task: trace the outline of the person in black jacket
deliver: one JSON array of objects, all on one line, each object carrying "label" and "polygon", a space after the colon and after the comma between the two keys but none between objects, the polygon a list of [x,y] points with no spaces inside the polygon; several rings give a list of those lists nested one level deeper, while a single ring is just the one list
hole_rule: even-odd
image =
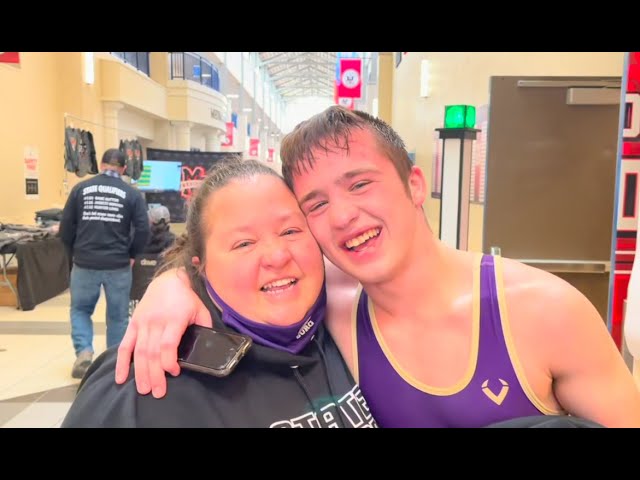
[{"label": "person in black jacket", "polygon": [[143,296],[148,286],[154,277],[160,263],[161,254],[171,246],[175,240],[175,236],[170,230],[170,213],[166,206],[157,206],[150,209],[148,213],[150,228],[150,238],[142,253],[136,257],[132,272],[132,285],[130,293],[129,312],[129,316],[132,315],[139,301]]},{"label": "person in black jacket", "polygon": [[131,269],[135,256],[143,251],[149,235],[149,224],[145,201],[139,191],[124,182],[120,177],[125,165],[124,155],[116,149],[109,149],[104,153],[101,164],[101,174],[77,184],[72,190],[67,200],[60,225],[60,236],[73,259],[70,283],[71,301],[70,313],[72,336],[76,357],[72,370],[72,378],[82,378],[91,363],[93,355],[93,326],[91,318],[100,294],[100,287],[104,286],[107,305],[107,347],[119,344],[127,328],[129,296],[132,278]]},{"label": "person in black jacket", "polygon": [[175,236],[170,230],[170,213],[167,207],[163,206],[157,206],[150,209],[148,213],[150,225],[150,237],[149,241],[145,247],[144,253],[155,254],[160,254],[170,246],[175,241]]},{"label": "person in black jacket", "polygon": [[[186,233],[166,255],[166,269],[181,268],[177,271],[187,276],[214,319],[214,329],[237,332],[251,337],[253,345],[231,376],[219,378],[185,369],[181,376],[168,378],[167,396],[160,401],[138,394],[132,374],[122,386],[114,384],[117,350],[110,348],[96,360],[81,383],[77,396],[61,427],[376,427],[375,422],[361,393],[333,341],[322,326],[326,309],[323,257],[292,194],[280,176],[268,167],[255,161],[238,162],[230,161],[215,165],[190,203]],[[267,204],[267,210],[252,207]]]}]

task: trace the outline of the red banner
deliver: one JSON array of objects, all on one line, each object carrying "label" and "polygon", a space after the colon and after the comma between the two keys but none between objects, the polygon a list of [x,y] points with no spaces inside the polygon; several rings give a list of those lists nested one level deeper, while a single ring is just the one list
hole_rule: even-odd
[{"label": "red banner", "polygon": [[273,162],[274,160],[274,148],[268,148],[268,162]]},{"label": "red banner", "polygon": [[221,144],[222,147],[229,147],[233,146],[234,122],[226,122],[226,134],[224,140]]},{"label": "red banner", "polygon": [[249,156],[253,157],[257,157],[258,156],[260,140],[257,138],[250,138],[250,141]]},{"label": "red banner", "polygon": [[337,94],[339,98],[361,98],[362,94],[362,60],[358,58],[340,58],[340,81],[337,90]]},{"label": "red banner", "polygon": [[0,52],[0,63],[19,64],[19,52]]},{"label": "red banner", "polygon": [[[613,276],[613,290],[610,315],[611,334],[619,348],[622,348],[624,302],[628,295],[628,287],[633,264],[636,260],[636,249],[640,211],[640,191],[637,186],[640,173],[640,52],[629,52],[625,103],[620,107],[624,109],[624,120],[620,128],[622,132],[622,150],[618,169],[616,235],[614,243],[613,264],[611,269]],[[634,187],[628,192],[627,185]]]}]

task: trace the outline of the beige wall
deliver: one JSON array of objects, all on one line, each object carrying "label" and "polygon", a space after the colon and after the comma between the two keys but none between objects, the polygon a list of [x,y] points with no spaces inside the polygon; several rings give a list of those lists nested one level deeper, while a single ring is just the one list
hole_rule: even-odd
[{"label": "beige wall", "polygon": [[170,69],[169,52],[150,52],[149,59],[150,74],[152,79],[159,84],[166,87],[168,81],[170,76]]},{"label": "beige wall", "polygon": [[[48,208],[63,207],[69,190],[82,179],[72,173],[64,171],[64,127],[68,126],[89,130],[93,133],[98,163],[106,148],[117,147],[117,139],[138,137],[144,147],[177,148],[174,128],[170,127],[167,112],[168,52],[152,52],[150,56],[152,80],[106,52],[95,52],[95,84],[87,85],[84,81],[84,56],[82,52],[44,53],[22,52],[20,67],[0,64],[0,156],[3,168],[0,177],[0,222],[34,224],[35,211]],[[194,83],[184,90],[192,90],[184,119],[224,129],[224,122],[212,119],[211,109],[226,112],[226,97]],[[27,200],[25,195],[24,166],[24,151],[26,146],[37,148],[39,155],[39,200]],[[117,134],[102,125],[108,124],[105,116],[110,109],[105,102],[111,101],[119,108],[115,117],[110,117],[118,128]],[[205,150],[205,141],[203,136],[194,140]],[[112,138],[109,145],[104,145],[107,137]]]},{"label": "beige wall", "polygon": [[143,112],[148,113],[157,118],[167,118],[166,88],[145,75],[141,74],[133,67],[128,65],[116,58],[109,56],[100,60],[101,75],[103,83],[101,100],[125,103]]},{"label": "beige wall", "polygon": [[191,135],[191,148],[196,148],[203,152],[207,151],[206,148],[206,139],[204,131],[197,129],[193,129]]},{"label": "beige wall", "polygon": [[362,103],[362,109],[370,113],[374,112],[373,111],[373,101],[378,99],[379,90],[377,84],[371,85],[365,85],[366,92],[365,93],[366,101]]},{"label": "beige wall", "polygon": [[[155,140],[155,122],[153,118],[139,114],[130,110],[124,110],[124,109],[119,112],[118,125],[120,139],[131,138],[135,137],[142,139]],[[116,145],[112,147],[119,147]]]},{"label": "beige wall", "polygon": [[[2,196],[0,203],[0,222],[33,222],[33,212],[45,203],[46,198],[61,201],[61,195],[50,185],[42,186],[42,177],[55,174],[54,170],[43,166],[44,159],[51,159],[57,154],[62,140],[62,121],[56,117],[57,106],[56,89],[57,78],[55,62],[51,54],[21,53],[21,63],[20,68],[0,64],[0,157],[2,161],[2,175],[0,175],[0,189]],[[39,169],[41,182],[40,189],[40,200],[26,202],[24,190],[24,149],[27,144],[38,148],[40,161]],[[58,175],[57,186],[60,190],[62,177]],[[55,127],[56,119],[59,126],[57,133]]]},{"label": "beige wall", "polygon": [[155,134],[154,139],[148,146],[159,149],[175,149],[175,135],[173,130],[170,126],[169,122],[164,120],[155,120],[154,125],[154,130]]},{"label": "beige wall", "polygon": [[[224,120],[227,114],[227,100],[225,96],[207,87],[200,85],[188,80],[168,80],[167,97],[168,118],[175,121],[186,121],[195,122],[202,125],[210,126],[224,132],[226,131],[226,126]],[[213,116],[217,112],[217,118]]]},{"label": "beige wall", "polygon": [[[0,64],[0,157],[4,165],[0,179],[0,222],[33,223],[35,210],[63,206],[66,198],[62,182],[66,175],[69,181],[69,188],[77,182],[75,175],[64,173],[64,112],[83,118],[101,120],[100,102],[95,97],[95,90],[100,85],[85,85],[82,76],[82,55],[78,52],[54,53],[21,52],[21,63],[19,68]],[[27,200],[24,191],[24,149],[27,145],[35,147],[39,150],[39,200]],[[80,122],[69,119],[77,127],[92,130],[97,148],[102,149],[102,133]]]},{"label": "beige wall", "polygon": [[[64,114],[71,115],[66,118],[65,125],[91,131],[93,136],[98,164],[105,149],[112,146],[105,146],[103,124],[103,110],[100,95],[103,84],[101,78],[101,65],[97,58],[94,60],[95,70],[95,83],[91,85],[85,84],[83,75],[84,63],[84,57],[82,52],[67,52],[63,53],[54,53],[58,67],[58,76],[57,95],[60,100],[60,114],[64,120]],[[71,172],[64,172],[63,165],[63,134],[60,132],[60,157],[53,166],[61,171],[67,185],[63,200],[66,201],[67,194],[73,186],[83,180]]]},{"label": "beige wall", "polygon": [[393,124],[392,114],[393,106],[395,100],[394,77],[394,61],[392,52],[379,52],[378,71],[378,117],[390,124]]},{"label": "beige wall", "polygon": [[[443,125],[444,106],[450,104],[468,104],[478,106],[489,103],[489,77],[499,75],[561,76],[566,75],[607,76],[621,76],[623,72],[623,53],[596,52],[566,53],[531,52],[527,53],[472,52],[425,53],[421,52],[411,52],[404,56],[398,68],[393,68],[393,99],[391,116],[394,129],[401,135],[409,151],[416,150],[416,162],[424,171],[430,182],[433,151],[433,131]],[[469,248],[479,252],[482,248],[482,226],[483,206],[471,204],[470,216]],[[423,58],[431,61],[430,97],[419,98],[420,65]],[[439,200],[428,198],[425,204],[428,220],[436,235],[438,234],[439,215]]]}]

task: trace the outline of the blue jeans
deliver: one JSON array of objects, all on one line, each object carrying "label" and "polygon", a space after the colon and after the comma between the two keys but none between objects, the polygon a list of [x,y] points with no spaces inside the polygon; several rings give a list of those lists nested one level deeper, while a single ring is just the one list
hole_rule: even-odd
[{"label": "blue jeans", "polygon": [[93,324],[91,318],[100,295],[100,287],[104,286],[107,305],[106,317],[107,333],[107,348],[120,343],[125,333],[128,323],[128,314],[129,298],[132,280],[132,272],[130,267],[113,270],[97,270],[81,268],[74,264],[71,273],[70,283],[71,301],[71,308],[70,312],[72,339],[76,355],[85,350],[93,351]]}]

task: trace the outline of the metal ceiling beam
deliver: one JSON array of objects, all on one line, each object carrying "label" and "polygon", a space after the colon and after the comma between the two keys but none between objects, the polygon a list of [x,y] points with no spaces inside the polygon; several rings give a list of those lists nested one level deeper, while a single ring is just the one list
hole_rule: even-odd
[{"label": "metal ceiling beam", "polygon": [[301,91],[320,91],[329,93],[329,94],[333,95],[333,89],[326,87],[321,87],[317,86],[313,87],[307,87],[290,87],[282,91],[282,95],[290,94]]},{"label": "metal ceiling beam", "polygon": [[295,90],[297,91],[288,92],[282,95],[286,98],[296,96],[322,96],[333,97],[334,93],[328,90]]},{"label": "metal ceiling beam", "polygon": [[266,72],[278,93],[284,98],[315,96],[332,97],[334,92],[335,70],[337,59],[337,52],[258,52],[261,60],[260,68]]},{"label": "metal ceiling beam", "polygon": [[272,56],[265,60],[262,54],[259,55],[263,65],[268,65],[268,64],[278,60],[280,58],[289,54],[291,52],[276,52],[276,54]]},{"label": "metal ceiling beam", "polygon": [[305,75],[307,76],[295,78],[278,83],[281,87],[291,83],[295,83],[304,84],[302,83],[314,84],[323,83],[321,84],[331,85],[332,83],[329,78],[322,77],[317,75]]},{"label": "metal ceiling beam", "polygon": [[309,56],[311,52],[267,52],[270,53],[276,53],[265,60],[263,55],[261,54],[265,52],[259,52],[263,64],[268,66],[271,63],[275,61],[281,61],[282,57],[293,58],[305,58]]},{"label": "metal ceiling beam", "polygon": [[275,85],[280,89],[286,88],[291,86],[318,85],[328,87],[333,87],[334,83],[328,79],[324,79],[316,77],[306,77],[304,78],[295,78],[283,81]]},{"label": "metal ceiling beam", "polygon": [[312,59],[295,60],[293,59],[289,61],[284,60],[272,62],[267,65],[266,64],[266,68],[270,68],[278,66],[281,66],[312,65],[334,67],[336,66],[336,61]]},{"label": "metal ceiling beam", "polygon": [[282,97],[286,99],[298,98],[311,97],[309,96],[325,98],[323,97],[329,98],[333,98],[333,93],[325,92],[311,92],[306,91],[296,94],[289,94]]},{"label": "metal ceiling beam", "polygon": [[285,82],[293,80],[301,80],[310,79],[320,81],[325,81],[328,83],[333,83],[334,79],[334,76],[325,75],[319,72],[304,72],[306,73],[284,75],[277,78],[273,81],[278,85],[283,85]]},{"label": "metal ceiling beam", "polygon": [[304,85],[292,85],[284,87],[280,90],[284,92],[292,90],[301,89],[321,89],[332,90],[333,88],[334,87],[326,84],[306,84]]},{"label": "metal ceiling beam", "polygon": [[276,73],[282,71],[285,69],[316,68],[317,69],[328,69],[335,70],[335,64],[324,63],[322,62],[304,61],[306,62],[289,62],[285,64],[276,65],[269,68],[269,71]]},{"label": "metal ceiling beam", "polygon": [[308,66],[303,68],[297,69],[285,69],[280,72],[276,74],[271,76],[271,79],[275,82],[281,79],[286,78],[292,78],[297,77],[301,75],[305,75],[309,72],[310,68]]},{"label": "metal ceiling beam", "polygon": [[292,78],[286,79],[285,80],[275,84],[278,89],[281,89],[292,84],[297,84],[305,81],[309,77],[296,77]]},{"label": "metal ceiling beam", "polygon": [[330,80],[334,78],[335,74],[334,70],[324,70],[313,67],[306,67],[301,69],[295,70],[285,70],[281,73],[273,76],[270,78],[275,82],[277,82],[284,79],[306,77],[314,78],[318,78]]},{"label": "metal ceiling beam", "polygon": [[314,69],[315,68],[306,68],[308,69],[294,70],[286,70],[278,74],[271,77],[272,81],[277,82],[284,79],[304,77],[317,77],[330,79],[335,77],[335,72],[331,71]]}]

